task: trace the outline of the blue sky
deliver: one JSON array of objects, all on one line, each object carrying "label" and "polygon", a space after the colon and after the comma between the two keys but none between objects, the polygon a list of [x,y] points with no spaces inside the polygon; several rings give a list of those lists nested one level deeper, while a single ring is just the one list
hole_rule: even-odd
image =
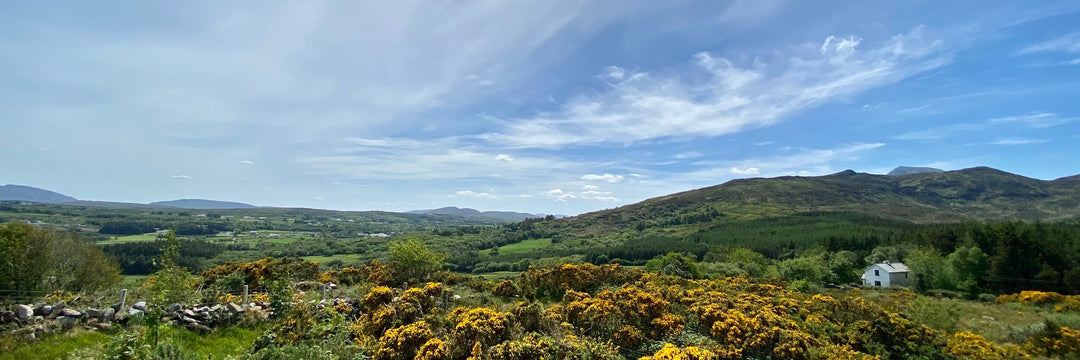
[{"label": "blue sky", "polygon": [[827,174],[848,169],[881,174],[900,164],[948,169],[988,166],[1045,180],[1080,173],[1080,5],[1074,1],[841,2],[837,1],[552,1],[242,2],[7,2],[0,6],[0,149],[0,182],[38,186],[84,199],[141,202],[181,198],[207,198],[273,206],[399,211],[447,206],[569,214],[615,207],[666,194],[717,184],[736,178]]}]

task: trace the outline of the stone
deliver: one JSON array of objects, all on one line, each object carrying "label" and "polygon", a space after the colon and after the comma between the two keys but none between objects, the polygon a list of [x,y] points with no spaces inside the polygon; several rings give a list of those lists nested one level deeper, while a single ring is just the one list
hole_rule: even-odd
[{"label": "stone", "polygon": [[171,304],[168,308],[168,312],[173,313],[180,311],[182,309],[182,305],[177,303],[173,303],[175,304]]},{"label": "stone", "polygon": [[7,323],[15,321],[16,317],[15,313],[11,311],[0,311],[0,323]]},{"label": "stone", "polygon": [[89,308],[84,311],[85,315],[89,318],[100,319],[102,311],[101,310]]},{"label": "stone", "polygon": [[196,312],[191,309],[186,309],[184,310],[183,311],[183,315],[194,318],[195,317],[199,316],[198,315]]},{"label": "stone", "polygon": [[60,311],[59,316],[72,317],[78,318],[83,316],[83,313],[79,311],[78,310],[65,308]]},{"label": "stone", "polygon": [[102,311],[101,316],[102,321],[110,321],[114,319],[116,314],[116,313],[114,309],[110,307]]},{"label": "stone", "polygon": [[75,323],[78,319],[78,317],[68,316],[61,316],[57,318],[61,326],[69,326]]},{"label": "stone", "polygon": [[94,326],[97,330],[102,331],[107,331],[111,329],[112,324],[108,323],[96,323],[98,324],[94,324]]},{"label": "stone", "polygon": [[34,312],[36,316],[37,315],[42,316],[46,316],[50,315],[53,309],[54,308],[50,305],[42,304],[36,308]]},{"label": "stone", "polygon": [[17,320],[25,322],[29,320],[34,313],[31,307],[27,305],[20,305],[22,304],[16,306],[15,312]]},{"label": "stone", "polygon": [[144,311],[146,310],[147,303],[144,301],[139,301],[132,305],[132,308],[137,310]]},{"label": "stone", "polygon": [[143,315],[143,311],[138,309],[129,309],[128,312],[128,316],[134,317]]},{"label": "stone", "polygon": [[224,308],[223,307],[223,306],[219,304],[214,305],[214,306],[209,308],[209,311],[214,312],[216,312]]},{"label": "stone", "polygon": [[188,324],[193,324],[198,322],[198,321],[192,318],[187,316],[184,316],[180,318],[184,322]]},{"label": "stone", "polygon": [[226,306],[231,313],[235,314],[244,312],[244,308],[241,306],[237,304],[233,303],[228,303]]}]

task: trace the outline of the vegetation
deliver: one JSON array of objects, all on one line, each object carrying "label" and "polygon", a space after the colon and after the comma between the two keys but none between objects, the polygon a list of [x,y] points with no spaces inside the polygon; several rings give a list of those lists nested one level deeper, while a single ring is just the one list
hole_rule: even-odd
[{"label": "vegetation", "polygon": [[91,292],[117,284],[121,279],[119,270],[112,262],[108,260],[99,248],[72,234],[36,228],[27,224],[9,223],[0,225],[0,295],[17,296],[58,290],[76,292]]}]

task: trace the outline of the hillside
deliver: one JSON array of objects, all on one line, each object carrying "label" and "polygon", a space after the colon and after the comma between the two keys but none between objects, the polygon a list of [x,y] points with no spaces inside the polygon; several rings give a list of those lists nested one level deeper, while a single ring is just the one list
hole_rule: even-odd
[{"label": "hillside", "polygon": [[222,201],[199,199],[181,199],[179,200],[163,201],[153,202],[148,205],[155,206],[165,206],[189,209],[239,209],[254,208],[257,206],[243,203]]},{"label": "hillside", "polygon": [[887,175],[905,175],[921,173],[930,173],[943,172],[944,170],[928,167],[917,167],[899,166],[888,173]]},{"label": "hillside", "polygon": [[1032,221],[1060,221],[1080,217],[1080,175],[1049,181],[1034,179],[986,167],[977,167],[962,170],[901,175],[877,175],[847,171],[829,175],[813,177],[790,176],[771,178],[740,179],[709,187],[654,198],[613,209],[589,213],[557,221],[556,227],[599,236],[608,233],[627,230],[635,227],[639,230],[681,224],[755,219],[784,216],[807,212],[845,212],[886,219],[924,223],[1027,220]]},{"label": "hillside", "polygon": [[425,210],[417,210],[409,211],[409,213],[416,214],[450,215],[457,216],[475,218],[488,218],[512,221],[520,221],[529,218],[534,218],[543,217],[543,215],[505,211],[481,211],[469,208],[447,207]]},{"label": "hillside", "polygon": [[43,203],[60,203],[78,201],[75,198],[55,192],[29,186],[15,185],[0,186],[0,201],[10,200],[11,201],[23,201]]}]

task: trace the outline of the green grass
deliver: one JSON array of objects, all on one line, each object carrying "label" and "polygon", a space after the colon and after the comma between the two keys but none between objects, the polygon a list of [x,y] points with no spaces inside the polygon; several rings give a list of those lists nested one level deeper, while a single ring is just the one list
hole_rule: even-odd
[{"label": "green grass", "polygon": [[[550,246],[553,241],[549,238],[544,238],[540,239],[529,239],[516,243],[509,244],[499,247],[499,254],[504,254],[525,253],[530,252],[536,249],[541,249]],[[480,250],[480,253],[490,255],[491,249]]]},{"label": "green grass", "polygon": [[[49,335],[32,342],[11,338],[9,334],[0,339],[0,360],[63,359],[76,352],[98,352],[109,340],[109,336],[103,333],[92,331],[75,330],[66,333]],[[74,356],[74,358],[94,358],[94,356]]]},{"label": "green grass", "polygon": [[151,242],[157,240],[157,235],[154,233],[148,233],[146,234],[119,236],[114,237],[108,240],[97,242],[97,244],[102,245],[109,245],[126,243],[141,242]]},{"label": "green grass", "polygon": [[120,285],[121,288],[137,288],[141,286],[145,281],[148,275],[123,275]]},{"label": "green grass", "polygon": [[337,254],[329,256],[304,256],[302,257],[304,260],[313,261],[323,264],[333,260],[340,260],[347,263],[361,260],[364,257],[360,254]]},{"label": "green grass", "polygon": [[480,273],[475,275],[482,276],[487,279],[498,280],[512,279],[516,278],[520,276],[521,272],[513,271],[495,271],[497,272]]},{"label": "green grass", "polygon": [[[110,334],[93,331],[76,330],[65,333],[50,335],[36,341],[17,340],[9,336],[0,338],[0,360],[9,360],[64,359],[68,358],[85,359],[101,358],[103,349],[110,341]],[[236,326],[216,330],[205,336],[182,328],[167,327],[163,329],[161,341],[174,343],[193,354],[200,359],[214,358],[219,359],[240,355],[249,351],[254,341],[263,331],[265,326],[251,328]]]}]

